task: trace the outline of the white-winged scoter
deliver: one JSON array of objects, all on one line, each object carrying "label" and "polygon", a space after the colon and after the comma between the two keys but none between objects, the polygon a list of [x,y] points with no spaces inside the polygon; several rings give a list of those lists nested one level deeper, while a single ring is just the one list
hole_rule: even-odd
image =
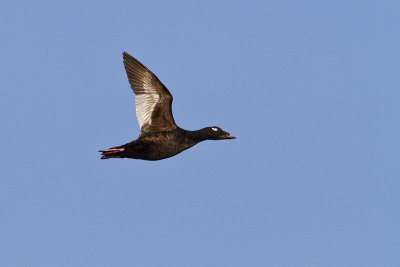
[{"label": "white-winged scoter", "polygon": [[116,158],[131,158],[155,161],[171,157],[191,147],[204,140],[212,140],[237,139],[218,127],[208,127],[195,131],[191,131],[185,130],[177,126],[174,120],[171,107],[173,98],[171,94],[168,90],[154,74],[140,62],[126,52],[123,52],[123,60],[125,68],[131,87],[135,93],[136,113],[138,121],[141,131],[138,139],[124,145],[110,148],[106,150],[99,150],[103,153],[101,159]]}]

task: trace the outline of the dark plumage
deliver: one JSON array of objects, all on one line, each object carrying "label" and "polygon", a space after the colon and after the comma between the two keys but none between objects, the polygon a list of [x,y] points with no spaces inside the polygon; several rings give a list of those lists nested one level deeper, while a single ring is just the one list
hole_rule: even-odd
[{"label": "dark plumage", "polygon": [[195,131],[191,131],[185,130],[177,126],[172,115],[172,102],[173,98],[169,91],[153,73],[137,60],[127,53],[123,53],[124,64],[130,85],[136,96],[136,112],[141,132],[138,139],[124,145],[104,150],[100,150],[102,153],[102,159],[115,158],[130,158],[148,160],[159,160],[171,157],[191,147],[204,140],[214,140],[233,139],[237,138],[232,136],[218,127],[208,127]]}]

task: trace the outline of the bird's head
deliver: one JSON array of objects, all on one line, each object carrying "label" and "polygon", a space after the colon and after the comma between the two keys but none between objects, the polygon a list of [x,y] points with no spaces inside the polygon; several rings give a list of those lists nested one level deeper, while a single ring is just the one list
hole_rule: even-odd
[{"label": "bird's head", "polygon": [[207,140],[215,140],[232,139],[236,139],[236,137],[229,135],[231,134],[223,130],[219,127],[215,126],[211,127],[207,127],[202,129],[202,133],[205,135]]}]

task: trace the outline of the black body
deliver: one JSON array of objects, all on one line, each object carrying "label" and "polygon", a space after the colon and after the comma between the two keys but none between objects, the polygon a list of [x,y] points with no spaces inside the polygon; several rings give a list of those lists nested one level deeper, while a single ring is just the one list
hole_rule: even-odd
[{"label": "black body", "polygon": [[[130,158],[147,160],[151,160],[151,161],[164,159],[175,155],[195,145],[200,142],[208,139],[208,137],[213,138],[213,136],[207,136],[207,130],[189,131],[179,128],[177,128],[172,131],[164,132],[152,133],[139,138],[129,143],[124,145],[125,150],[117,155],[122,158]],[[227,132],[222,139],[226,139]]]}]

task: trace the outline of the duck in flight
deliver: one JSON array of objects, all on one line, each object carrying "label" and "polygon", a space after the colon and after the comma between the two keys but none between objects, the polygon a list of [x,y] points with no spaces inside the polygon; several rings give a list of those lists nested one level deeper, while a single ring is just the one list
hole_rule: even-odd
[{"label": "duck in flight", "polygon": [[237,139],[217,126],[208,127],[195,131],[191,131],[183,129],[177,126],[172,115],[172,104],[173,98],[170,92],[152,72],[136,59],[126,52],[123,52],[123,61],[130,85],[135,94],[136,110],[137,118],[141,132],[138,139],[126,144],[99,151],[102,155],[101,159],[116,158],[130,158],[155,161],[171,157],[205,140],[214,140]]}]

